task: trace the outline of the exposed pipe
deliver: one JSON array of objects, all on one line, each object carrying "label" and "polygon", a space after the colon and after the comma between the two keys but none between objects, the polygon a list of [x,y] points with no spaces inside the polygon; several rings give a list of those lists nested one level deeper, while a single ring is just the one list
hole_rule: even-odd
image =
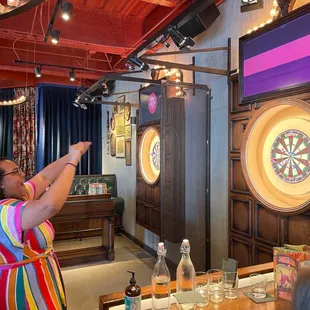
[{"label": "exposed pipe", "polygon": [[[51,55],[56,56],[72,58],[85,59],[85,57],[80,56],[66,55],[68,54],[53,53],[44,51],[40,51],[36,50],[35,52],[41,54]],[[28,52],[29,50],[21,48],[14,48],[15,41],[16,42],[20,40],[18,39],[16,39],[13,44],[13,47],[5,46],[0,45],[0,49],[8,49],[12,50],[13,49],[18,59],[20,58],[15,51],[17,51]],[[107,60],[103,59],[97,59],[91,58],[92,61],[104,62],[108,62]]]},{"label": "exposed pipe", "polygon": [[38,6],[36,6],[36,7],[33,20],[30,34],[34,33],[33,32],[33,30],[34,26],[37,13]]},{"label": "exposed pipe", "polygon": [[43,16],[42,18],[43,12],[43,2],[40,6],[40,22],[42,33],[44,36],[45,34],[45,33],[43,25]]}]

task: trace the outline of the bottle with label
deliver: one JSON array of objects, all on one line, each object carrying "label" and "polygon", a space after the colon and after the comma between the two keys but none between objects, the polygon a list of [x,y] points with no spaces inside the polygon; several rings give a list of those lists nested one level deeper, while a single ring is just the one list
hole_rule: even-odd
[{"label": "bottle with label", "polygon": [[165,309],[169,309],[170,305],[170,286],[171,280],[170,273],[165,261],[166,250],[162,242],[158,244],[158,248],[157,253],[158,255],[156,264],[153,271],[152,278],[152,308],[155,310]]},{"label": "bottle with label", "polygon": [[136,286],[135,273],[134,271],[126,271],[132,274],[132,276],[130,280],[130,285],[126,287],[125,292],[125,310],[141,310],[141,289],[137,284]]}]

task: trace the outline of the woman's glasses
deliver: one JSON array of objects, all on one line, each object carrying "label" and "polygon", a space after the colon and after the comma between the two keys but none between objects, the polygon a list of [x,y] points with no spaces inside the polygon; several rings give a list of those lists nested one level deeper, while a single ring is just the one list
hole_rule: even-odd
[{"label": "woman's glasses", "polygon": [[10,175],[10,174],[14,175],[18,175],[22,173],[20,172],[22,172],[20,168],[14,168],[11,172],[1,175],[3,176]]}]

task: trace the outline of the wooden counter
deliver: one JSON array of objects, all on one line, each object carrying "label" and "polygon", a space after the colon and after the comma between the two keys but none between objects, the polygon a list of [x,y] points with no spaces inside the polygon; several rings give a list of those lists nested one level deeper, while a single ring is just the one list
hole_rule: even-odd
[{"label": "wooden counter", "polygon": [[[290,302],[285,300],[280,299],[274,302],[265,303],[257,304],[243,294],[245,292],[249,290],[249,286],[245,288],[239,289],[239,296],[236,300],[231,300],[225,299],[224,302],[216,305],[209,302],[209,305],[203,308],[206,310],[210,309],[225,310],[247,310],[254,309],[261,310],[259,309],[270,310],[276,309],[285,310],[290,310]],[[99,299],[99,310],[107,310],[114,306],[122,305],[124,302],[124,292],[100,296]],[[248,277],[251,273],[267,273],[273,271],[273,262],[254,266],[252,266],[238,269],[239,279]],[[151,298],[151,287],[147,286],[142,288],[142,299],[146,299]],[[272,294],[274,293],[274,287],[273,282],[268,283],[268,292]],[[172,280],[171,285],[171,292],[174,293],[176,289],[176,282]],[[171,309],[175,310],[178,309],[177,304],[171,305]]]}]

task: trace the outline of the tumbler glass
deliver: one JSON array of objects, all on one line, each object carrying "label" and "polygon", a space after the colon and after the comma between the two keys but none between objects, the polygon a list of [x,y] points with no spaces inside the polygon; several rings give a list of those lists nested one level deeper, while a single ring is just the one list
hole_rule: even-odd
[{"label": "tumbler glass", "polygon": [[209,287],[209,301],[213,302],[214,303],[219,303],[223,302],[224,298],[223,283],[223,274],[222,270],[216,269],[212,269],[207,272],[209,279],[208,283]]},{"label": "tumbler glass", "polygon": [[251,291],[252,295],[256,298],[265,298],[266,296],[267,279],[265,275],[254,273],[256,274],[251,274],[250,277]]},{"label": "tumbler glass", "polygon": [[195,276],[196,286],[196,291],[200,293],[200,295],[204,298],[205,302],[206,303],[199,303],[195,306],[200,307],[204,307],[208,305],[208,274],[205,272],[196,272]]}]

